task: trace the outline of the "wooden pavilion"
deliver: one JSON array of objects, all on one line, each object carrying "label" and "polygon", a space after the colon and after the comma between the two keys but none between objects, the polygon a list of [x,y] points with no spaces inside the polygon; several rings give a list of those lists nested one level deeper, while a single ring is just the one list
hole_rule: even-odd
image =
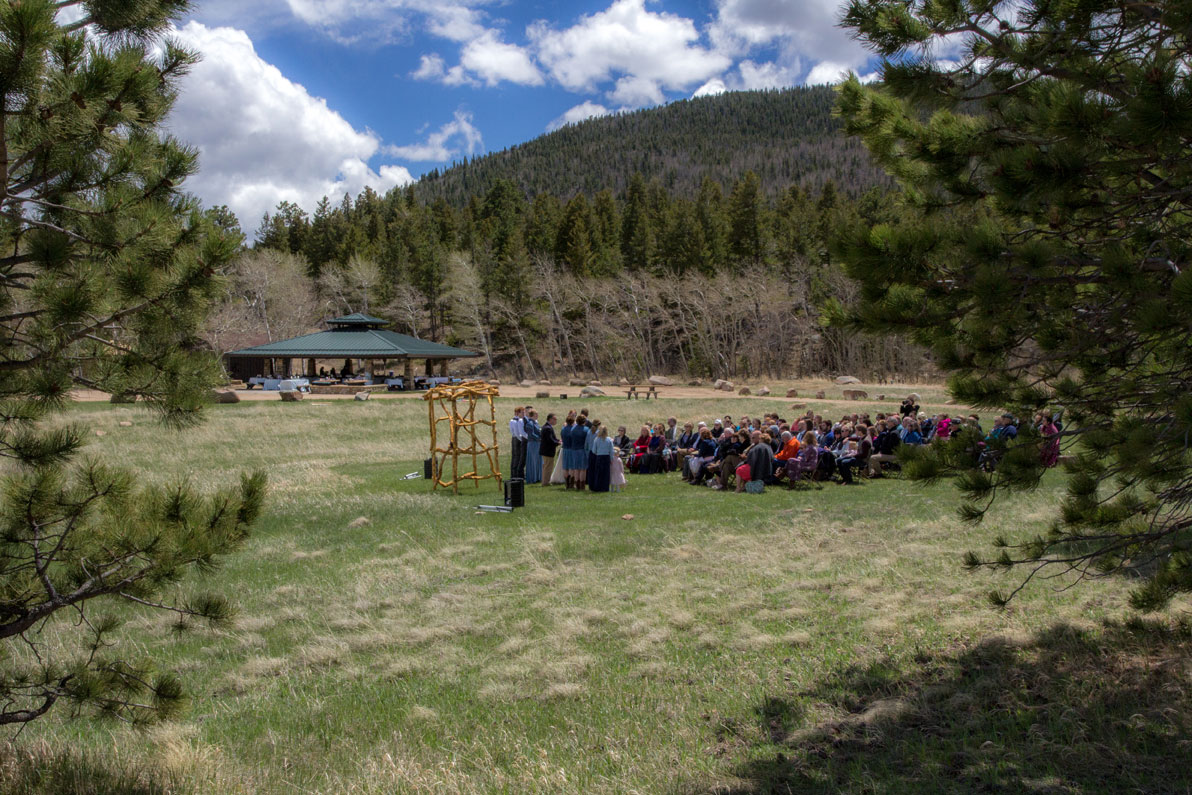
[{"label": "wooden pavilion", "polygon": [[253,376],[268,375],[284,377],[306,376],[318,377],[316,360],[342,360],[355,372],[354,362],[367,363],[370,368],[377,362],[399,361],[403,363],[403,377],[407,389],[414,379],[414,361],[425,360],[425,375],[434,376],[434,365],[438,363],[440,376],[446,376],[448,362],[455,359],[479,357],[478,353],[416,338],[384,329],[388,321],[360,313],[327,320],[327,330],[230,352],[224,355],[226,369],[232,378],[246,381]]}]

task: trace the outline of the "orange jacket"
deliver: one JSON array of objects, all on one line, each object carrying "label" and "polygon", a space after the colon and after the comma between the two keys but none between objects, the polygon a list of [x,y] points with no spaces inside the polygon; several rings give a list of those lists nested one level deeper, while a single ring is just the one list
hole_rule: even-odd
[{"label": "orange jacket", "polygon": [[793,458],[797,455],[800,448],[800,444],[798,440],[792,436],[792,437],[775,456],[775,459],[784,461]]}]

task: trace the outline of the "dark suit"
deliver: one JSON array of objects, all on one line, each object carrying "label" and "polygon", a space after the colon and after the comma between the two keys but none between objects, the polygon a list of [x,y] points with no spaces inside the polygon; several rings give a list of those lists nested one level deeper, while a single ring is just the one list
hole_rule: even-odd
[{"label": "dark suit", "polygon": [[551,424],[547,423],[541,427],[540,452],[542,463],[542,486],[549,485],[555,464],[555,456],[559,445],[559,441]]}]

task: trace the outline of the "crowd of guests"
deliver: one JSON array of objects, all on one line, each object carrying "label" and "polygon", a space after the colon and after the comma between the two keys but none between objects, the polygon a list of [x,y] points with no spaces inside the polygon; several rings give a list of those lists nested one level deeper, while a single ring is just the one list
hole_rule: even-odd
[{"label": "crowd of guests", "polygon": [[[623,425],[614,433],[598,419],[590,419],[588,408],[569,412],[560,426],[556,414],[548,414],[541,425],[532,406],[516,408],[510,426],[513,448],[511,476],[533,483],[597,492],[618,491],[627,484],[626,473],[647,474],[678,472],[687,483],[725,490],[747,491],[784,482],[792,487],[801,481],[836,481],[844,485],[858,485],[858,477],[879,478],[896,465],[899,446],[924,445],[962,433],[973,442],[969,448],[977,464],[988,471],[996,467],[1006,442],[1018,437],[1020,422],[1009,413],[995,417],[990,432],[983,431],[978,415],[952,417],[945,412],[929,416],[920,410],[919,396],[913,394],[903,401],[898,413],[851,413],[834,422],[810,411],[792,422],[773,413],[758,417],[722,418],[679,425],[673,416],[665,424],[643,425],[636,436],[628,435]],[[1060,424],[1048,411],[1034,417],[1034,427],[1043,441],[1040,453],[1043,466],[1054,467],[1059,459]]]}]

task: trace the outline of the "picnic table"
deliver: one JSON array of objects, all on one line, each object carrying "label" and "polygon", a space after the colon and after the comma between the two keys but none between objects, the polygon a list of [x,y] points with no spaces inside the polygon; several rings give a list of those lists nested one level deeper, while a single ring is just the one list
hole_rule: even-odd
[{"label": "picnic table", "polygon": [[644,392],[638,392],[638,385],[630,385],[626,392],[627,396],[627,400],[632,399],[637,399],[641,397],[648,400],[652,396],[656,399],[659,397],[655,386],[651,384]]}]

